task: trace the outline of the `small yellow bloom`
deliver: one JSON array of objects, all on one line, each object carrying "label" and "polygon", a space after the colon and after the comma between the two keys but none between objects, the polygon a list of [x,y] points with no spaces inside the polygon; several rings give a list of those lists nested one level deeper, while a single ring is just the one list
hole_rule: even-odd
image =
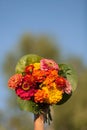
[{"label": "small yellow bloom", "polygon": [[40,68],[40,63],[36,63],[32,64],[34,65],[34,70],[39,70]]}]

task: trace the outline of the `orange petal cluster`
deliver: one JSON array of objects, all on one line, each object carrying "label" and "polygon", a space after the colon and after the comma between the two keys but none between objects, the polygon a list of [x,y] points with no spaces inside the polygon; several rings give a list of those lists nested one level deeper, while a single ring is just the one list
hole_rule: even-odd
[{"label": "orange petal cluster", "polygon": [[48,95],[45,90],[43,90],[37,89],[39,90],[35,93],[34,98],[35,102],[38,103],[46,103],[46,99],[48,98]]},{"label": "orange petal cluster", "polygon": [[8,85],[11,89],[15,90],[16,87],[21,86],[23,78],[22,74],[16,74],[11,77],[10,78],[8,81]]}]

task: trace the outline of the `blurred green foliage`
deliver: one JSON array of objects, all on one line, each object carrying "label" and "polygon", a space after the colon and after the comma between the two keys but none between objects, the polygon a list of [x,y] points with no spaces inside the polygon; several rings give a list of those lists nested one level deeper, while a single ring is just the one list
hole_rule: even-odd
[{"label": "blurred green foliage", "polygon": [[[87,88],[87,69],[83,64],[81,60],[75,57],[76,58],[72,57],[63,62],[69,64],[70,64],[74,67],[78,74],[78,86],[72,97],[64,104],[59,106],[54,106],[52,109],[53,121],[51,125],[45,128],[48,130],[48,129],[53,130],[87,130],[87,98],[86,94]],[[59,63],[61,60],[61,54],[59,53],[62,53],[60,49],[50,37],[46,36],[37,36],[37,37],[30,35],[27,34],[23,36],[18,44],[17,43],[15,48],[14,46],[13,48],[6,57],[3,67],[4,73],[7,80],[13,73],[14,75],[15,67],[17,62],[23,55],[33,53],[41,56],[47,58],[51,58],[55,60]],[[31,113],[20,111],[17,105],[16,98],[14,92],[9,91],[11,95],[8,99],[8,103],[7,101],[8,107],[7,109],[6,107],[6,112],[0,112],[0,130],[32,130],[33,128],[33,118]]]}]

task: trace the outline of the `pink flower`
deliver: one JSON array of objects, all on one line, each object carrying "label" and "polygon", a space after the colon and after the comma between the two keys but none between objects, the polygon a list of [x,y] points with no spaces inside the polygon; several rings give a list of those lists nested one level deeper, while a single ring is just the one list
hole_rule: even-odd
[{"label": "pink flower", "polygon": [[22,84],[22,78],[23,80],[22,74],[16,74],[12,76],[8,81],[8,86],[12,89],[14,89]]},{"label": "pink flower", "polygon": [[65,93],[70,94],[72,90],[72,88],[70,82],[68,80],[64,80],[66,81],[66,87],[64,89]]},{"label": "pink flower", "polygon": [[21,99],[26,100],[30,100],[34,95],[37,91],[38,90],[32,89],[28,89],[30,90],[26,91],[20,87],[17,87],[16,89],[16,93]]},{"label": "pink flower", "polygon": [[59,68],[58,64],[54,61],[50,59],[42,59],[41,61],[40,59],[41,70],[45,70],[54,69],[59,70]]}]

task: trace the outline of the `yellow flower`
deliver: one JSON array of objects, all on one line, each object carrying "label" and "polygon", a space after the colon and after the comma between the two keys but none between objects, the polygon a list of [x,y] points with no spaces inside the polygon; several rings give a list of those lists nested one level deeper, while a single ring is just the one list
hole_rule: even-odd
[{"label": "yellow flower", "polygon": [[63,91],[62,90],[58,90],[56,87],[51,89],[49,89],[46,87],[41,88],[46,91],[45,92],[48,94],[48,98],[47,96],[46,101],[48,104],[55,104],[61,100],[62,98]]},{"label": "yellow flower", "polygon": [[32,64],[34,65],[34,70],[36,70],[40,69],[40,63],[36,63]]}]

